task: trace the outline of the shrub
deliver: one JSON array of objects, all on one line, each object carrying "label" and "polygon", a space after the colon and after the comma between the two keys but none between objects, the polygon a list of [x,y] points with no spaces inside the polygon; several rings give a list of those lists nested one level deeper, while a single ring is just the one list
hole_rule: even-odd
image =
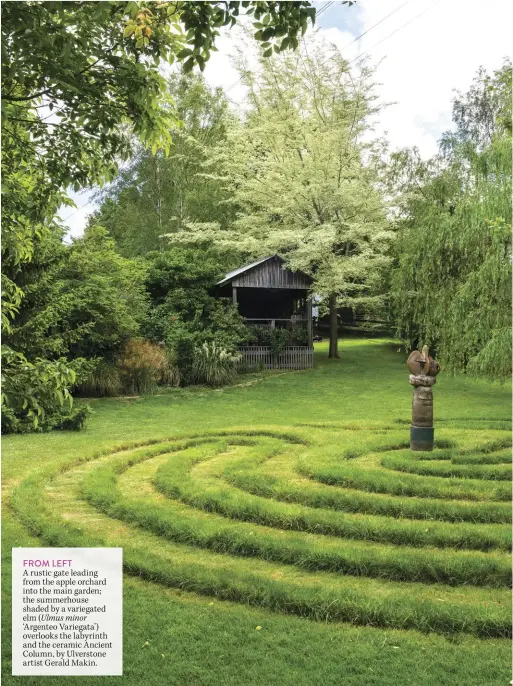
[{"label": "shrub", "polygon": [[78,431],[83,429],[87,419],[92,412],[90,405],[86,404],[79,407],[74,407],[64,406],[59,409],[53,408],[51,412],[47,412],[38,421],[37,426],[27,417],[21,417],[10,407],[4,407],[2,411],[2,434],[24,434],[36,432],[46,432],[54,430]]},{"label": "shrub", "polygon": [[75,387],[75,394],[85,397],[110,397],[118,395],[121,391],[121,381],[119,369],[113,364],[100,360],[89,376],[80,384]]},{"label": "shrub", "polygon": [[241,358],[239,354],[234,354],[222,347],[215,342],[205,342],[200,346],[196,346],[194,350],[194,356],[192,368],[192,377],[196,383],[203,383],[210,386],[219,386],[228,383],[233,380],[236,374],[236,366]]},{"label": "shrub", "polygon": [[92,412],[91,406],[87,404],[73,409],[67,414],[63,416],[61,420],[56,423],[53,427],[54,430],[79,431],[83,429],[86,421]]},{"label": "shrub", "polygon": [[168,353],[163,346],[155,344],[143,339],[132,339],[126,345],[117,363],[120,375],[122,387],[125,392],[136,394],[154,392],[159,383],[167,383],[171,380],[175,385],[179,379],[177,369]]},{"label": "shrub", "polygon": [[165,341],[166,346],[177,354],[176,364],[179,368],[182,384],[193,383],[193,364],[196,348],[204,343],[213,341],[228,351],[236,351],[237,346],[249,339],[249,332],[231,299],[213,297],[209,291],[226,270],[217,257],[203,250],[178,248],[159,253],[150,253],[145,256],[148,267],[146,286],[151,305],[141,330],[144,337],[154,342]]},{"label": "shrub", "polygon": [[166,346],[176,356],[177,364],[182,382],[186,384],[192,381],[192,371],[195,347],[201,344],[206,338],[199,338],[200,332],[194,330],[194,325],[189,322],[182,322],[175,314],[169,318],[169,325],[167,330],[165,340]]},{"label": "shrub", "polygon": [[[70,392],[72,386],[91,371],[91,363],[82,358],[69,362],[63,358],[53,361],[38,358],[31,362],[22,354],[4,345],[2,349],[2,433],[27,433],[35,431],[50,431],[68,420],[73,421],[80,411],[73,407],[73,402]],[[82,427],[89,411],[84,411],[80,423]]]},{"label": "shrub", "polygon": [[196,350],[206,342],[215,343],[218,348],[223,349],[228,353],[236,354],[238,344],[248,339],[248,329],[239,322],[240,317],[233,309],[232,305],[226,307],[221,302],[218,309],[217,305],[212,309],[210,315],[215,309],[216,315],[207,321],[202,320],[200,311],[191,321],[183,321],[176,315],[170,315],[165,340],[167,348],[176,354],[176,363],[179,369],[181,381],[185,384],[197,382],[195,375],[194,362],[196,355]]},{"label": "shrub", "polygon": [[164,350],[166,356],[167,364],[160,369],[160,375],[158,379],[159,385],[170,386],[178,386],[181,380],[181,376],[178,364],[178,356],[176,351],[165,348]]},{"label": "shrub", "polygon": [[278,355],[283,351],[286,346],[293,345],[308,345],[308,330],[304,327],[298,327],[292,330],[283,328],[273,328],[261,326],[248,327],[251,338],[254,345],[266,346],[270,347],[273,355]]},{"label": "shrub", "polygon": [[307,346],[309,342],[308,338],[308,329],[305,327],[296,327],[292,333],[292,345]]},{"label": "shrub", "polygon": [[95,371],[100,359],[112,361],[127,340],[138,334],[141,319],[146,317],[148,299],[143,289],[144,265],[136,261],[126,260],[116,253],[114,243],[102,227],[90,227],[84,236],[67,245],[62,242],[63,230],[54,224],[38,237],[34,244],[34,256],[21,272],[18,263],[10,265],[8,272],[15,281],[6,277],[2,282],[7,289],[16,286],[17,308],[5,309],[3,323],[3,390],[2,403],[5,413],[2,425],[4,432],[46,431],[59,426],[62,422],[82,425],[87,413],[72,409],[71,389],[77,389],[83,395],[114,395],[119,391],[120,383],[113,365],[103,365]]},{"label": "shrub", "polygon": [[119,396],[122,392],[133,393],[145,393],[152,392],[157,385],[176,386],[180,384],[180,374],[177,366],[175,353],[151,342],[140,339],[132,339],[125,348],[123,353],[116,364],[101,359],[94,369],[84,381],[75,387],[75,393],[84,397],[108,397]]}]

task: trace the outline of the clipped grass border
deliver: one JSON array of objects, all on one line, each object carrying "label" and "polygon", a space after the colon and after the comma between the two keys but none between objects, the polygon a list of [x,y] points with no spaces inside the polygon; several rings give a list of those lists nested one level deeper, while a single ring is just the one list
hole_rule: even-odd
[{"label": "clipped grass border", "polygon": [[[186,514],[180,510],[170,510],[168,506],[151,500],[133,502],[123,497],[116,483],[117,476],[134,464],[134,456],[117,459],[114,464],[99,466],[87,475],[82,488],[85,499],[110,517],[134,524],[173,541],[232,555],[258,558],[283,564],[292,564],[309,571],[319,570],[394,580],[430,583],[486,585],[497,587],[511,584],[510,560],[506,555],[494,556],[482,553],[428,550],[371,543],[364,543],[311,536],[307,538],[286,532],[276,532],[268,528],[256,528],[245,523],[234,522],[218,516],[195,521],[193,510]],[[194,464],[223,450],[221,445],[190,449],[189,454],[181,456],[190,464]],[[148,459],[147,455],[139,454],[140,460]]]},{"label": "clipped grass border", "polygon": [[[483,638],[511,636],[511,627],[507,602],[508,594],[500,589],[482,589],[470,587],[450,593],[448,587],[437,584],[432,586],[379,580],[379,588],[373,579],[334,576],[325,572],[288,578],[286,567],[255,559],[255,571],[250,571],[246,564],[242,573],[236,559],[222,554],[215,554],[216,565],[211,565],[197,548],[179,547],[190,563],[157,554],[160,539],[148,533],[138,546],[133,544],[131,535],[124,539],[125,567],[130,573],[174,587],[264,607],[277,611],[325,621],[349,621],[355,624],[384,627],[411,628],[448,634],[464,632]],[[78,527],[55,516],[45,501],[45,488],[73,467],[111,453],[103,450],[102,453],[69,461],[59,460],[29,477],[13,490],[11,505],[19,520],[46,544],[65,546],[114,544],[111,540],[89,534]],[[221,436],[240,434],[240,428],[229,431],[173,437],[166,446],[160,440],[139,442],[123,448],[130,450],[140,449],[154,455],[181,450],[216,440]],[[255,430],[250,435],[266,435],[282,438],[285,433]],[[123,455],[122,459],[138,461],[133,455]],[[294,442],[306,444],[306,440],[294,436]],[[424,595],[416,593],[422,587]],[[436,594],[447,597],[438,600]]]},{"label": "clipped grass border", "polygon": [[303,459],[298,466],[299,473],[308,478],[329,485],[335,485],[375,493],[382,493],[393,495],[439,499],[466,499],[476,501],[511,501],[512,492],[511,485],[506,486],[501,483],[482,482],[477,480],[453,478],[449,480],[442,477],[430,477],[428,482],[422,476],[414,474],[388,474],[378,469],[367,468],[359,466],[338,464],[333,466],[310,466],[307,461]]},{"label": "clipped grass border", "polygon": [[[463,632],[482,638],[506,638],[511,636],[511,624],[507,604],[503,607],[486,601],[486,595],[475,604],[429,600],[416,600],[411,597],[411,585],[388,582],[389,592],[372,596],[364,587],[361,591],[350,589],[340,597],[333,593],[318,579],[313,578],[310,584],[296,584],[277,578],[269,579],[257,574],[224,573],[217,568],[203,567],[196,564],[175,563],[156,554],[150,543],[146,550],[124,545],[124,568],[130,574],[168,586],[228,600],[264,607],[271,610],[300,616],[319,621],[348,621],[354,624],[390,628],[416,629],[423,632],[435,632],[447,635]],[[30,477],[14,490],[12,500],[13,510],[28,530],[45,544],[66,547],[88,546],[92,547],[106,545],[110,541],[86,533],[78,527],[55,519],[45,505],[44,486],[64,470],[58,469],[53,473],[48,468],[45,475],[40,474]],[[507,598],[501,591],[501,598]]]},{"label": "clipped grass border", "polygon": [[[238,520],[286,530],[307,532],[352,539],[407,546],[429,546],[488,551],[496,548],[507,551],[511,549],[511,527],[505,526],[430,521],[427,528],[416,521],[364,514],[346,514],[328,509],[311,508],[260,497],[236,488],[232,485],[227,486],[218,478],[198,485],[190,475],[190,470],[195,461],[178,457],[160,467],[153,480],[154,486],[167,497],[179,499],[190,506]],[[248,465],[248,459],[244,458],[226,469],[232,474],[237,473],[238,465]],[[257,462],[269,458],[265,455],[256,458]]]}]

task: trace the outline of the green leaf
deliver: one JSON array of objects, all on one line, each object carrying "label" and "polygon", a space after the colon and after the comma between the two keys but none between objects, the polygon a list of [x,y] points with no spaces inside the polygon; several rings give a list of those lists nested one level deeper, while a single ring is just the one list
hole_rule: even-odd
[{"label": "green leaf", "polygon": [[191,72],[194,66],[195,62],[193,58],[190,58],[183,63],[183,69],[185,73]]},{"label": "green leaf", "polygon": [[125,28],[123,33],[123,37],[126,38],[132,35],[135,31],[135,24],[128,24]]},{"label": "green leaf", "polygon": [[135,16],[139,10],[139,7],[137,2],[128,2],[124,9],[125,13],[131,15],[131,16]]}]

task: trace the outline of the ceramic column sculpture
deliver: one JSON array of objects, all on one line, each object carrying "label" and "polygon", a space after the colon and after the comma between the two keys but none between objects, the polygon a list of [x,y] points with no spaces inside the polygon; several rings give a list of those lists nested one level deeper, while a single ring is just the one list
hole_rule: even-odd
[{"label": "ceramic column sculpture", "polygon": [[440,364],[429,356],[429,348],[425,345],[421,351],[413,351],[408,358],[407,365],[410,372],[409,383],[413,385],[412,422],[410,429],[410,448],[414,451],[432,451],[434,442],[433,409],[433,395],[432,388],[436,381],[436,376],[440,370]]}]

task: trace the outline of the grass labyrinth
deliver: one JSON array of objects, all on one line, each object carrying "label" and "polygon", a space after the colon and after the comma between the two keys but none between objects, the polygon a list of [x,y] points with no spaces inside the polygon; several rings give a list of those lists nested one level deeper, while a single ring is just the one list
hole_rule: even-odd
[{"label": "grass labyrinth", "polygon": [[[510,581],[510,483],[504,479],[509,437],[505,432],[451,432],[452,447],[412,457],[404,446],[404,432],[386,426],[376,431],[360,428],[235,429],[144,445],[30,477],[18,486],[12,497],[13,510],[32,532],[52,545],[123,545],[126,568],[130,572],[166,585],[324,621],[348,621],[354,624],[449,633],[466,632],[481,637],[505,637],[511,634],[508,601]],[[477,466],[489,470],[478,480]],[[491,464],[471,462],[488,456]],[[459,476],[451,476],[454,459]]]},{"label": "grass labyrinth", "polygon": [[448,641],[476,640],[482,645],[511,636],[510,596],[511,504],[511,437],[502,424],[465,421],[437,428],[437,449],[430,453],[410,453],[407,427],[392,420],[356,421],[299,421],[294,424],[252,424],[185,432],[168,438],[131,440],[114,450],[105,447],[87,456],[75,452],[72,457],[51,461],[19,479],[10,492],[9,505],[16,521],[43,545],[68,546],[123,546],[126,573],[164,588],[194,592],[207,601],[229,601],[284,616],[306,618],[312,627],[327,623],[366,627],[385,632],[400,630],[438,635]]}]

